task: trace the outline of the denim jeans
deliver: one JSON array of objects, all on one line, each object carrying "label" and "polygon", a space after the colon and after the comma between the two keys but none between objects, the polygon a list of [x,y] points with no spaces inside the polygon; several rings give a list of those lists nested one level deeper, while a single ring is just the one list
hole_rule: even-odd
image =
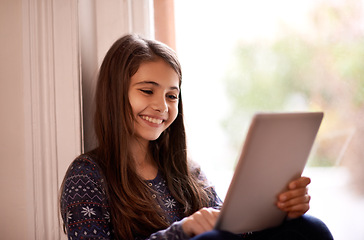
[{"label": "denim jeans", "polygon": [[250,234],[244,235],[237,235],[227,232],[217,230],[213,230],[197,236],[190,239],[192,240],[239,240],[243,239],[264,240],[268,239],[273,240],[333,240],[333,237],[330,232],[326,225],[320,220],[314,217],[308,215],[304,215],[304,216],[294,219],[287,220],[281,225],[277,227],[268,229]]}]

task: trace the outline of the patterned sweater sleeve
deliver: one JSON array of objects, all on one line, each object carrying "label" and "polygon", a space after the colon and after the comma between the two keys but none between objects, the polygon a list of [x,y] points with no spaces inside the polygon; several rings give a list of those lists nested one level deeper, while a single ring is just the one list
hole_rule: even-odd
[{"label": "patterned sweater sleeve", "polygon": [[182,226],[183,220],[181,220],[170,225],[167,229],[158,231],[157,232],[152,234],[147,238],[146,239],[142,238],[137,238],[134,240],[186,240],[190,239],[190,237],[186,235],[187,234],[183,231]]},{"label": "patterned sweater sleeve", "polygon": [[98,167],[91,159],[81,156],[74,161],[69,168],[66,174],[61,195],[61,212],[68,238],[73,240],[80,239],[113,239],[113,234],[110,219],[110,211],[106,195],[104,184],[104,180]]},{"label": "patterned sweater sleeve", "polygon": [[[186,240],[190,239],[190,237],[186,235],[182,228],[182,224],[184,220],[183,219],[180,221],[174,222],[171,226],[164,230],[159,231],[151,235],[151,236],[143,240],[149,240],[153,239],[158,240]],[[208,206],[216,209],[221,209],[223,203],[222,201],[217,194],[214,187],[203,172],[198,172],[198,178],[201,182],[205,189],[205,190],[209,192],[209,196],[210,202],[209,200]],[[142,240],[137,238],[136,240]]]}]

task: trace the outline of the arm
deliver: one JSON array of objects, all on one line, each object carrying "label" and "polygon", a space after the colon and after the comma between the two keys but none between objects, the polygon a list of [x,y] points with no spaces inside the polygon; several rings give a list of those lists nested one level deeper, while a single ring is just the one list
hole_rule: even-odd
[{"label": "arm", "polygon": [[65,177],[61,198],[61,212],[67,234],[69,239],[112,239],[112,226],[110,220],[110,212],[105,189],[103,185],[103,179],[97,166],[91,161],[89,159],[80,157],[72,163]]},{"label": "arm", "polygon": [[148,239],[167,239],[171,240],[178,239],[190,239],[190,237],[194,236],[199,234],[213,229],[220,209],[222,205],[222,201],[218,196],[214,188],[207,179],[204,173],[203,173],[198,169],[194,169],[197,179],[200,181],[201,185],[209,195],[209,201],[206,207],[201,209],[190,216],[184,218],[180,221],[173,223],[170,227],[165,230],[159,231],[151,235]]},{"label": "arm", "polygon": [[[98,166],[90,158],[81,156],[74,161],[67,172],[64,181],[61,192],[61,213],[64,223],[66,232],[69,239],[100,239],[105,240],[114,239],[113,232],[113,227],[110,218],[110,209],[107,198],[106,191],[105,180]],[[136,240],[146,239],[151,239],[160,240],[164,239],[175,240],[173,239],[186,240],[189,238],[182,229],[182,221],[174,223],[166,229],[159,231],[146,238],[136,237]]]},{"label": "arm", "polygon": [[[144,240],[151,240],[149,239],[158,240],[166,240],[164,239],[173,240],[188,240],[190,237],[187,235],[186,234],[182,228],[182,226],[183,220],[174,223],[167,228],[168,229],[157,231],[159,232],[154,233]],[[138,238],[137,238],[136,240],[142,240]]]},{"label": "arm", "polygon": [[[166,240],[164,239],[173,240],[187,240],[194,236],[195,236],[208,231],[213,230],[217,218],[220,211],[213,208],[202,208],[202,209],[188,217],[186,217],[180,221],[174,223],[169,227],[167,229],[158,231],[159,232],[154,233],[145,240],[153,239],[158,240]],[[136,240],[142,240],[137,238]]]},{"label": "arm", "polygon": [[182,224],[182,229],[188,236],[192,237],[203,233],[209,231],[213,230],[222,206],[222,201],[217,194],[214,187],[208,180],[205,174],[198,169],[197,179],[199,179],[205,190],[209,195],[209,199],[208,206],[199,210],[190,216],[183,219]]},{"label": "arm", "polygon": [[309,203],[311,198],[308,194],[308,189],[307,187],[311,182],[310,178],[305,177],[301,177],[289,183],[288,188],[286,192],[280,194],[278,198],[277,205],[281,210],[287,212],[289,218],[296,218],[301,216],[307,212],[310,208]]}]

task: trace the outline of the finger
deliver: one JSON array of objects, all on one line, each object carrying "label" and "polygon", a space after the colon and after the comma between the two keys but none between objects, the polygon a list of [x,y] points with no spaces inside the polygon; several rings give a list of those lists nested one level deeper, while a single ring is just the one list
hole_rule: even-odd
[{"label": "finger", "polygon": [[197,212],[192,215],[186,218],[183,223],[182,227],[185,233],[190,236],[192,237],[193,236],[198,235],[207,231],[207,229],[204,225],[203,221],[200,220],[200,215],[202,215],[198,212]]},{"label": "finger", "polygon": [[211,208],[204,208],[200,210],[192,215],[196,223],[199,224],[200,228],[204,232],[211,230],[214,226],[217,218],[218,213],[217,215],[216,211],[218,211]]},{"label": "finger", "polygon": [[215,221],[214,223],[214,225],[220,213],[220,210],[219,210],[212,208],[208,208],[209,212],[210,212],[211,218],[212,219]]},{"label": "finger", "polygon": [[287,212],[288,217],[293,218],[291,217],[296,217],[301,216],[306,213],[309,209],[310,208],[309,204],[299,204],[301,205],[296,205],[289,208],[283,209],[281,209],[282,211]]},{"label": "finger", "polygon": [[303,204],[301,204],[292,206],[290,207],[288,212],[290,213],[291,212],[299,212],[303,213],[307,212],[310,208],[309,204],[307,203]]},{"label": "finger", "polygon": [[213,208],[208,208],[209,215],[208,218],[210,223],[212,227],[214,227],[216,223],[216,221],[220,213],[220,210],[217,210]]},{"label": "finger", "polygon": [[193,224],[192,230],[193,234],[192,236],[198,235],[203,233],[207,231],[207,228],[202,224],[200,223],[202,222],[194,221]]},{"label": "finger", "polygon": [[196,235],[200,234],[204,232],[203,226],[202,226],[195,220],[193,215],[186,217],[183,221],[182,228],[185,233],[189,236],[192,237]]},{"label": "finger", "polygon": [[195,221],[195,222],[193,223],[197,225],[193,227],[193,229],[194,235],[198,235],[206,232],[210,230],[206,225],[204,222]]},{"label": "finger", "polygon": [[211,226],[209,227],[214,227],[215,224],[218,216],[220,212],[221,211],[211,208],[203,208],[202,210],[201,208],[201,213],[204,218],[205,218],[204,221],[205,221]]},{"label": "finger", "polygon": [[193,216],[194,219],[196,224],[197,224],[201,227],[199,227],[202,231],[203,232],[210,230],[211,226],[211,224],[208,219],[203,212],[200,211],[196,213]]},{"label": "finger", "polygon": [[187,235],[192,236],[198,235],[207,231],[208,231],[212,230],[215,224],[220,211],[212,208],[202,208],[202,209],[196,212],[190,216],[186,218],[185,219],[182,225],[182,227],[184,231]]},{"label": "finger", "polygon": [[279,195],[278,199],[280,202],[284,202],[307,195],[308,191],[308,189],[306,188],[298,188],[300,189],[290,190],[285,192]]},{"label": "finger", "polygon": [[297,179],[290,182],[288,186],[289,189],[304,188],[308,186],[311,182],[311,179],[307,177],[301,177]]},{"label": "finger", "polygon": [[293,218],[297,218],[305,214],[307,212],[289,212],[287,215],[287,217],[292,219]]},{"label": "finger", "polygon": [[307,194],[306,195],[292,199],[288,201],[284,202],[278,202],[277,205],[280,209],[288,211],[287,210],[287,209],[293,211],[297,210],[295,209],[290,209],[292,208],[299,205],[304,204],[309,204],[310,200],[311,200],[311,196]]}]

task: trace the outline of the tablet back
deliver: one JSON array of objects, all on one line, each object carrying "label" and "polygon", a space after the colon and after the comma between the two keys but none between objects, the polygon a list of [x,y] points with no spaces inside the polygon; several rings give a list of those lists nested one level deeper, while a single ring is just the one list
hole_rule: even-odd
[{"label": "tablet back", "polygon": [[253,118],[237,165],[215,228],[236,233],[242,233],[262,230],[271,227],[277,226],[282,223],[286,215],[283,211],[279,210],[276,205],[278,194],[286,190],[289,182],[300,177],[307,161],[312,146],[323,117],[323,112],[307,112],[305,113],[264,113],[256,114]]}]

